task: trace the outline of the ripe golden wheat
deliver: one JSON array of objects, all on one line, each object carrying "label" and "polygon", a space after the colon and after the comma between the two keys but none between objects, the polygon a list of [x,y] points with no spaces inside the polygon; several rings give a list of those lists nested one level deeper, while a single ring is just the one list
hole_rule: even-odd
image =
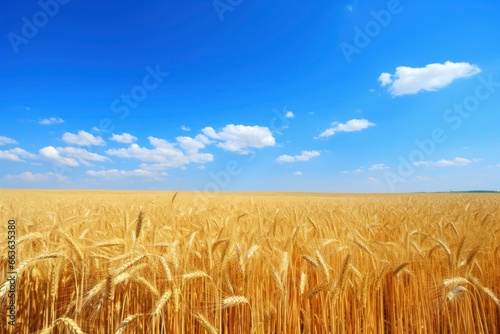
[{"label": "ripe golden wheat", "polygon": [[[0,205],[0,240],[7,240],[7,220],[16,219],[17,241],[16,331],[7,324],[8,317],[2,316],[0,326],[10,333],[156,333],[414,333],[500,333],[500,196],[492,194],[341,195],[299,194],[212,194],[140,192],[16,191],[2,190]],[[0,307],[5,310],[9,302],[7,242],[0,245]]]}]

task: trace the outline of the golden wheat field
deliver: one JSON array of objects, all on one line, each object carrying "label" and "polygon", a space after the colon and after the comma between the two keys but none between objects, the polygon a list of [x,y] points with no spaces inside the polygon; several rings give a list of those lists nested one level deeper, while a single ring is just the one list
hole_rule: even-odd
[{"label": "golden wheat field", "polygon": [[[1,190],[1,230],[0,302],[4,315],[0,326],[7,333],[253,333],[500,333],[500,194],[436,194],[346,195],[268,193],[233,193],[205,195],[183,192],[13,191]],[[15,220],[16,284],[11,287],[7,239],[10,220]],[[10,324],[9,304],[15,302],[15,327]]]}]

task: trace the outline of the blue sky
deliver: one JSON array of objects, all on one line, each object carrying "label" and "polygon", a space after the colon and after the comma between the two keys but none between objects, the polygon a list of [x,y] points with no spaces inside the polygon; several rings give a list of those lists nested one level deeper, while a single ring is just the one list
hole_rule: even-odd
[{"label": "blue sky", "polygon": [[500,112],[500,44],[498,40],[500,9],[499,1],[337,1],[307,0],[285,1],[211,0],[174,1],[98,1],[42,0],[3,3],[0,18],[0,111],[0,188],[112,189],[141,189],[218,191],[406,192],[482,189],[500,190]]}]

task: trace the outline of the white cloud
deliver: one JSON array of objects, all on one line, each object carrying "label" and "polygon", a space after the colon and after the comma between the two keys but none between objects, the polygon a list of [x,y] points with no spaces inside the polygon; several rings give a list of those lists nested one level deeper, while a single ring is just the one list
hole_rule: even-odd
[{"label": "white cloud", "polygon": [[413,165],[416,166],[428,166],[437,167],[458,166],[465,166],[471,163],[473,161],[465,158],[456,157],[458,158],[456,158],[452,160],[447,160],[443,159],[438,161],[424,161],[414,162]]},{"label": "white cloud", "polygon": [[39,124],[43,125],[47,125],[58,124],[64,123],[64,120],[60,118],[52,117],[51,118],[39,120]]},{"label": "white cloud", "polygon": [[108,139],[120,143],[128,144],[132,143],[137,140],[137,137],[134,136],[128,133],[124,133],[120,135],[118,134],[112,134],[112,137]]},{"label": "white cloud", "polygon": [[375,164],[370,167],[366,169],[363,167],[356,168],[356,169],[352,171],[344,170],[339,173],[343,174],[355,174],[357,175],[362,174],[368,170],[382,170],[391,168],[383,164]]},{"label": "white cloud", "polygon": [[88,160],[102,162],[105,161],[110,159],[106,157],[95,153],[93,153],[81,148],[69,147],[59,147],[55,149],[59,154],[65,156],[80,159],[81,162],[85,163],[87,159]]},{"label": "white cloud", "polygon": [[190,128],[186,126],[182,125],[180,126],[182,127],[180,127],[182,131],[190,131]]},{"label": "white cloud", "polygon": [[199,134],[193,138],[186,136],[182,136],[176,137],[176,140],[183,149],[188,152],[193,152],[203,148],[207,145],[213,143],[213,142],[204,135],[200,134]]},{"label": "white cloud", "polygon": [[75,159],[66,157],[62,157],[57,150],[57,149],[52,146],[48,146],[39,150],[40,156],[45,159],[62,165],[73,167],[79,166],[79,164]]},{"label": "white cloud", "polygon": [[50,172],[43,174],[27,172],[23,172],[23,173],[16,175],[7,175],[4,179],[11,180],[19,180],[29,182],[55,181],[63,182],[67,180],[68,178],[69,177],[65,176],[51,172]]},{"label": "white cloud", "polygon": [[[185,155],[183,151],[175,147],[175,145],[165,140],[150,136],[149,135],[148,139],[153,147],[152,149],[141,147],[136,144],[131,144],[128,148],[110,149],[105,151],[106,154],[122,158],[132,158],[143,162],[154,163],[153,165],[141,164],[141,168],[151,170],[162,170],[170,168],[175,168],[182,167],[192,161],[195,162],[207,162],[211,157],[198,153],[195,147],[199,143],[190,142],[186,141],[184,146],[192,149],[191,153],[197,153],[190,158]],[[203,141],[199,137],[198,141]]]},{"label": "white cloud", "polygon": [[0,136],[0,146],[2,146],[8,144],[17,144],[19,143],[15,140],[11,138],[3,136]]},{"label": "white cloud", "polygon": [[296,171],[295,173],[294,171],[294,175],[297,176],[301,176],[304,174],[300,171]]},{"label": "white cloud", "polygon": [[[103,170],[99,171],[89,170],[86,173],[87,175],[96,177],[100,177],[108,179],[117,178],[136,177],[149,178],[157,180],[161,180],[162,179],[159,173],[152,171],[140,169],[130,170],[125,170],[112,169],[108,170]],[[166,174],[161,174],[164,175]]]},{"label": "white cloud", "polygon": [[7,160],[20,162],[24,162],[25,161],[20,158],[36,159],[36,155],[26,151],[26,150],[20,148],[16,148],[8,150],[0,150],[0,160]]},{"label": "white cloud", "polygon": [[285,118],[289,118],[290,119],[295,117],[294,113],[291,111],[287,111],[285,115]]},{"label": "white cloud", "polygon": [[97,132],[101,132],[101,131],[98,127],[94,126],[91,128],[92,131]]},{"label": "white cloud", "polygon": [[106,154],[123,158],[133,158],[145,162],[156,162],[160,163],[172,161],[174,165],[181,165],[185,164],[189,161],[184,155],[182,151],[178,149],[171,143],[165,140],[149,136],[148,139],[154,148],[152,149],[141,147],[136,144],[132,144],[127,148],[113,149],[109,149],[105,151]]},{"label": "white cloud", "polygon": [[189,160],[193,162],[200,163],[210,162],[213,161],[213,155],[209,153],[200,153],[199,150],[205,148],[205,145],[212,143],[207,137],[199,133],[195,138],[184,136],[180,136],[176,138],[176,140],[181,148],[185,151]]},{"label": "white cloud", "polygon": [[434,91],[448,85],[457,79],[469,77],[481,72],[481,69],[476,65],[465,62],[454,63],[447,60],[444,64],[436,63],[429,64],[424,67],[418,68],[413,68],[405,66],[400,66],[396,68],[395,74],[383,73],[379,76],[378,80],[382,86],[388,86],[388,90],[392,96],[399,96],[409,94],[415,94],[421,91]]},{"label": "white cloud", "polygon": [[386,164],[380,163],[376,164],[374,164],[367,169],[372,170],[383,170],[390,169],[390,167],[385,165]]},{"label": "white cloud", "polygon": [[105,145],[105,141],[99,136],[95,136],[85,131],[81,130],[77,133],[79,134],[74,134],[67,132],[64,133],[62,139],[65,143],[77,145],[82,146],[90,146],[94,145],[97,146],[101,146]]},{"label": "white cloud", "polygon": [[318,137],[329,137],[339,132],[351,132],[360,131],[369,127],[377,125],[365,119],[352,119],[345,123],[341,123],[335,122],[331,124],[334,126],[322,132]]},{"label": "white cloud", "polygon": [[218,147],[231,152],[239,154],[249,154],[251,148],[261,148],[271,146],[275,146],[275,139],[268,127],[239,125],[229,124],[224,127],[221,132],[217,132],[211,127],[206,127],[202,130],[203,134],[210,138],[223,141],[217,144]]},{"label": "white cloud", "polygon": [[390,73],[383,73],[379,76],[378,80],[380,81],[381,85],[381,86],[385,86],[391,83],[392,81]]},{"label": "white cloud", "polygon": [[289,155],[282,155],[275,159],[276,162],[281,163],[288,163],[300,161],[307,161],[311,159],[320,155],[320,151],[302,151],[300,155],[291,156]]}]

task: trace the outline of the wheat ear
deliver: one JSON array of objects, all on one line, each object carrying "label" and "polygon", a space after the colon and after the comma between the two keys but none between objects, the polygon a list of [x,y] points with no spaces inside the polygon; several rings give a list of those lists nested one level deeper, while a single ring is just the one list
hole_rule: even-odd
[{"label": "wheat ear", "polygon": [[143,213],[144,212],[140,211],[136,222],[136,229],[135,234],[136,240],[137,240],[140,234],[143,223]]}]

